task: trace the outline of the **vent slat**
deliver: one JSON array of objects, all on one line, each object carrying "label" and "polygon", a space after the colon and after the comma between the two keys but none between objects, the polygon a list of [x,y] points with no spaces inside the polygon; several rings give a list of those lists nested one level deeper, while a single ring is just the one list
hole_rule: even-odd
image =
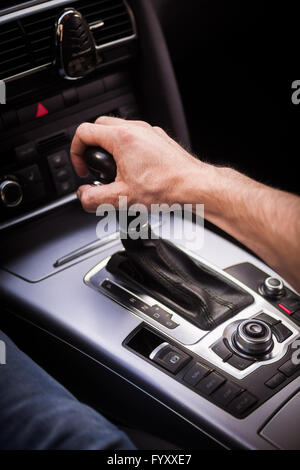
[{"label": "vent slat", "polygon": [[[2,48],[0,54],[0,79],[9,78],[11,75],[28,71],[37,67],[53,63],[56,56],[55,43],[55,23],[65,7],[55,7],[55,8],[26,17],[18,21],[14,21],[0,26],[0,40]],[[82,13],[84,17],[89,24],[95,23],[101,20],[104,21],[104,26],[93,31],[96,43],[99,46],[132,36],[134,31],[131,19],[127,8],[122,0],[76,0],[67,7],[73,7]],[[14,5],[22,2],[4,2],[1,0],[0,5],[0,9],[9,3]]]}]

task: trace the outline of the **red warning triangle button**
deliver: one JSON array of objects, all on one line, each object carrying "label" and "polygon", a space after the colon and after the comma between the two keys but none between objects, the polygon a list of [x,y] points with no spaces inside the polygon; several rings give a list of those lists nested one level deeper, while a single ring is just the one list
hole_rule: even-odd
[{"label": "red warning triangle button", "polygon": [[37,111],[36,114],[36,118],[39,118],[44,116],[50,113],[49,112],[41,103],[38,103]]}]

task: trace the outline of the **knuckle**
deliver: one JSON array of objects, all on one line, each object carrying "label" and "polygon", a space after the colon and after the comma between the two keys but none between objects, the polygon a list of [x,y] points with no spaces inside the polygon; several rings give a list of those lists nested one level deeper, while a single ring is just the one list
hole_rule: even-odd
[{"label": "knuckle", "polygon": [[153,129],[157,132],[159,132],[161,134],[166,135],[165,131],[160,127],[159,126],[155,126]]},{"label": "knuckle", "polygon": [[81,197],[81,203],[84,209],[91,209],[91,208],[93,204],[93,199],[91,195],[88,191],[84,191]]},{"label": "knuckle", "polygon": [[119,140],[123,142],[124,143],[131,143],[134,138],[134,134],[129,127],[120,127],[117,131],[118,136]]},{"label": "knuckle", "polygon": [[76,134],[80,136],[80,135],[84,133],[90,128],[90,124],[86,122],[82,123],[77,127]]}]

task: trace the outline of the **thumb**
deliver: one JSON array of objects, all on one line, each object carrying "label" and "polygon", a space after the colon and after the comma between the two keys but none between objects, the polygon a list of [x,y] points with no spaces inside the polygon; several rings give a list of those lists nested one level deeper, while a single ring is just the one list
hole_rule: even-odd
[{"label": "thumb", "polygon": [[82,206],[85,211],[91,213],[95,213],[98,207],[102,204],[110,204],[117,208],[119,204],[119,197],[123,196],[127,196],[127,188],[125,184],[121,182],[115,182],[109,185],[97,186],[86,185],[79,188],[77,194],[78,199],[81,201]]}]

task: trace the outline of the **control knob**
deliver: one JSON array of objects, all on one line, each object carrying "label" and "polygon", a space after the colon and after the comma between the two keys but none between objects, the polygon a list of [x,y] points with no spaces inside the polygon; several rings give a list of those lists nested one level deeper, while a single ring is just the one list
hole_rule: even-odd
[{"label": "control knob", "polygon": [[0,198],[5,207],[9,208],[13,208],[18,207],[21,203],[23,199],[23,191],[21,186],[17,179],[13,176],[6,176],[0,183]]},{"label": "control knob", "polygon": [[246,320],[240,323],[238,327],[234,336],[234,343],[238,350],[245,354],[255,356],[259,356],[268,354],[273,348],[273,344],[272,332],[269,326],[264,321],[253,319],[249,319],[251,320]]}]

